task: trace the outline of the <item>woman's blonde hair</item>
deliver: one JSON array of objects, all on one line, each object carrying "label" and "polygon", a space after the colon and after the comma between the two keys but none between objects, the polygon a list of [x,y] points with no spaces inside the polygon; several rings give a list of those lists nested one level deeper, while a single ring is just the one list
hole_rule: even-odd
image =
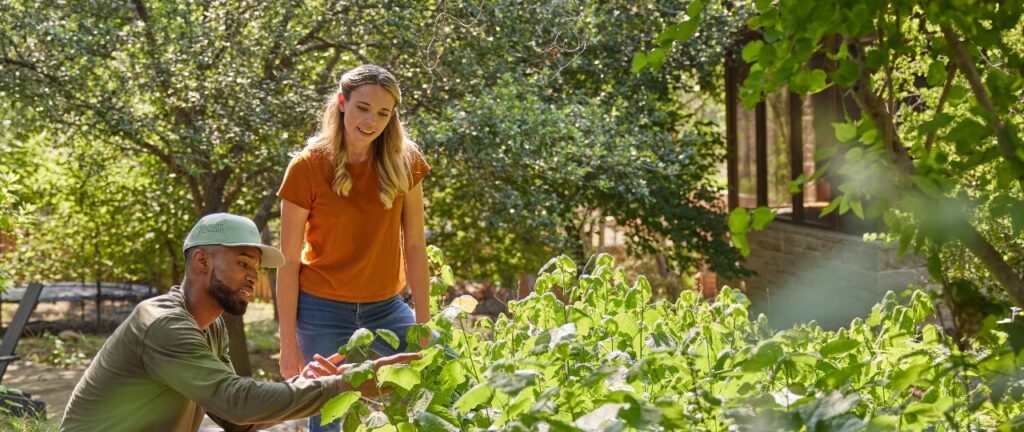
[{"label": "woman's blonde hair", "polygon": [[337,92],[341,92],[347,101],[355,89],[361,86],[370,84],[379,85],[391,94],[396,103],[389,120],[383,131],[373,142],[371,157],[375,160],[380,187],[380,199],[386,208],[391,208],[393,201],[398,195],[407,193],[412,185],[411,167],[413,158],[419,151],[415,143],[407,137],[398,115],[398,107],[401,102],[401,91],[395,77],[387,70],[379,66],[367,64],[359,66],[345,73],[340,80],[338,90],[327,97],[320,127],[316,134],[307,140],[307,149],[313,151],[326,151],[334,156],[335,172],[332,187],[339,196],[347,196],[352,186],[352,180],[345,167],[347,155],[344,143],[344,114],[340,109]]}]

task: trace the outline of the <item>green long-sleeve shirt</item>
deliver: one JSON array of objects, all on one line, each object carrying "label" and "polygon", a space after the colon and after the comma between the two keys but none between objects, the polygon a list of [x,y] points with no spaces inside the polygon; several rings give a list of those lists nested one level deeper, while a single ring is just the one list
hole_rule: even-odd
[{"label": "green long-sleeve shirt", "polygon": [[236,375],[229,360],[227,330],[220,317],[204,332],[185,307],[185,298],[180,288],[176,287],[166,294],[141,302],[105,343],[75,388],[65,411],[60,431],[197,431],[206,411],[218,422],[242,425],[269,424],[312,415],[327,401],[337,394],[337,377],[327,377],[314,380],[296,379],[279,383],[263,382]]}]

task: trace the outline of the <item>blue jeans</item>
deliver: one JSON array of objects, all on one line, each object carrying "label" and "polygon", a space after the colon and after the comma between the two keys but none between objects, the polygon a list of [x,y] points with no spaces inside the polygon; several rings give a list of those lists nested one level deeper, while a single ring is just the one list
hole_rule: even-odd
[{"label": "blue jeans", "polygon": [[[305,362],[313,361],[313,354],[320,354],[325,357],[338,351],[338,348],[347,343],[352,334],[360,328],[366,328],[371,330],[388,329],[398,336],[400,344],[397,350],[378,337],[372,342],[371,349],[382,356],[386,356],[404,352],[406,348],[405,338],[408,330],[415,322],[415,315],[412,309],[402,301],[398,295],[384,301],[369,303],[355,303],[341,302],[322,298],[300,291],[298,296],[296,322],[297,340]],[[341,430],[339,419],[325,426],[320,426],[320,414],[309,418],[309,432],[328,432]]]}]

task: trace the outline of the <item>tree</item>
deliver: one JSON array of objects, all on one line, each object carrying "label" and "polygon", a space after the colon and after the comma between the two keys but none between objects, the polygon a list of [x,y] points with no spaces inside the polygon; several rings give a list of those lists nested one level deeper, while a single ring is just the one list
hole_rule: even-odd
[{"label": "tree", "polygon": [[[150,251],[149,262],[164,262],[165,273],[176,279],[174,249],[193,220],[211,212],[228,211],[252,216],[262,230],[277,216],[277,190],[291,151],[299,150],[314,126],[324,98],[334,89],[338,72],[360,63],[378,63],[396,72],[407,92],[400,114],[416,123],[416,117],[442,118],[449,104],[470,104],[482,90],[497,86],[504,75],[518,76],[546,104],[568,114],[587,104],[559,101],[564,94],[620,106],[627,100],[643,100],[644,110],[673,103],[678,87],[706,81],[710,74],[682,72],[668,80],[651,74],[635,80],[621,61],[621,47],[643,43],[622,28],[643,29],[655,16],[659,23],[675,15],[670,1],[657,4],[499,1],[485,4],[381,0],[352,5],[340,1],[267,5],[250,0],[228,4],[204,2],[47,0],[40,2],[11,1],[0,3],[0,91],[7,111],[25,110],[24,135],[45,138],[65,152],[81,149],[53,169],[100,186],[95,194],[57,193],[51,201],[80,199],[71,206],[42,208],[41,226],[54,235],[91,232],[114,221],[139,225],[121,228],[128,233],[154,233],[141,243],[126,235],[99,240],[78,235],[81,250],[62,250],[63,256],[81,254],[89,263],[113,249],[125,256],[143,249]],[[691,63],[713,71],[718,58],[694,52]],[[229,321],[236,353],[245,352],[239,321]],[[676,123],[664,117],[650,127],[672,132]],[[140,216],[157,214],[174,223],[154,222]],[[427,155],[429,160],[443,167],[445,154]],[[130,170],[134,179],[94,178],[119,176]],[[418,133],[425,144],[438,142]],[[121,269],[114,274],[142,274]],[[96,154],[76,161],[83,152]],[[74,212],[85,212],[78,217],[63,217]],[[734,262],[726,254],[721,262]]]},{"label": "tree", "polygon": [[1024,228],[1024,148],[1019,133],[1023,121],[1018,108],[1024,86],[1024,43],[1020,1],[966,3],[923,1],[819,2],[802,3],[758,1],[749,25],[763,36],[743,47],[742,58],[752,64],[740,95],[747,107],[784,87],[801,94],[817,93],[829,86],[839,86],[860,110],[863,117],[834,124],[840,146],[821,156],[830,161],[830,170],[845,180],[837,187],[842,193],[827,210],[852,211],[862,217],[883,219],[891,239],[900,241],[901,251],[911,248],[928,257],[931,276],[944,285],[944,295],[966,336],[979,327],[985,315],[1005,313],[1005,308],[994,307],[1002,298],[1024,308],[1024,273],[1018,253]]},{"label": "tree", "polygon": [[704,258],[723,274],[736,274],[738,255],[725,242],[724,212],[712,177],[725,156],[719,130],[709,123],[695,123],[677,136],[651,120],[634,114],[639,104],[622,98],[605,102],[574,97],[542,98],[526,83],[507,78],[495,88],[452,104],[439,116],[423,116],[416,120],[429,153],[444,154],[433,168],[444,175],[444,187],[431,189],[431,240],[444,246],[450,259],[467,273],[500,280],[534,267],[561,251],[584,259],[591,251],[591,235],[604,217],[613,217],[626,231],[629,245],[637,252],[666,254],[675,268],[688,269]]},{"label": "tree", "polygon": [[[318,85],[328,81],[342,54],[338,47],[333,58],[323,55],[330,49],[316,41],[338,11],[337,5],[299,8],[263,8],[259,2],[223,4],[135,1],[131,2],[3,2],[0,23],[0,91],[35,111],[37,132],[73,130],[75,137],[66,142],[83,146],[86,152],[128,152],[142,164],[157,168],[156,184],[171,186],[174,201],[160,202],[160,211],[187,206],[193,219],[212,212],[229,211],[252,215],[261,229],[274,214],[276,188],[291,149],[302,137],[316,104]],[[235,354],[247,352],[240,319],[228,319]],[[179,244],[182,233],[173,225],[156,234],[155,244]],[[247,369],[247,359],[239,357],[235,365],[244,373]],[[75,228],[83,234],[91,229],[87,224]],[[103,221],[92,212],[90,221]]]},{"label": "tree", "polygon": [[[566,251],[581,259],[590,251],[585,247],[583,226],[595,226],[599,216],[613,216],[625,228],[633,253],[664,253],[675,270],[690,271],[698,259],[710,261],[715,270],[727,275],[737,275],[739,256],[723,246],[724,210],[712,204],[702,208],[697,202],[715,203],[712,165],[722,157],[720,140],[701,119],[703,105],[719,96],[692,90],[719,86],[724,41],[741,19],[722,9],[707,19],[714,31],[702,32],[673,59],[666,59],[666,73],[633,75],[622,57],[645,43],[635,36],[676,17],[675,2],[529,3],[511,1],[467,12],[469,25],[455,26],[445,40],[445,56],[431,73],[448,78],[452,98],[428,108],[412,122],[417,137],[436,167],[427,184],[431,240],[446,250],[459,271],[478,278],[509,281],[515,274],[534,270],[556,251]],[[702,96],[692,106],[686,102],[694,93]],[[535,16],[549,17],[538,27]]]}]

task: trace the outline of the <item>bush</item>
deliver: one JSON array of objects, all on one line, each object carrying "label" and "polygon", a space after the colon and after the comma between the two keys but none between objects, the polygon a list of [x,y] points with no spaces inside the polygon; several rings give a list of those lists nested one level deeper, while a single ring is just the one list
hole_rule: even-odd
[{"label": "bush", "polygon": [[[934,313],[932,300],[924,291],[910,291],[903,302],[890,292],[866,319],[856,319],[840,331],[825,331],[813,322],[776,332],[769,328],[764,316],[748,319],[748,299],[740,292],[726,287],[714,302],[703,302],[697,292],[687,291],[676,302],[652,301],[651,287],[642,275],[631,283],[609,255],[601,255],[581,274],[568,256],[552,260],[537,281],[537,291],[519,302],[509,302],[510,316],[468,324],[473,301],[459,301],[439,313],[429,325],[410,331],[411,346],[424,331],[434,330],[439,335],[421,352],[424,358],[409,365],[383,367],[377,374],[378,382],[395,387],[397,397],[373,412],[353,393],[342,394],[322,411],[327,419],[346,415],[346,430],[355,430],[362,420],[366,430],[449,430],[490,429],[513,430],[783,430],[1017,430],[1024,425],[1024,343],[1024,326],[1020,312],[1000,322],[992,321],[985,333],[991,338],[970,351],[961,351],[940,328],[927,322]],[[564,287],[565,302],[551,293],[550,288]]]}]

